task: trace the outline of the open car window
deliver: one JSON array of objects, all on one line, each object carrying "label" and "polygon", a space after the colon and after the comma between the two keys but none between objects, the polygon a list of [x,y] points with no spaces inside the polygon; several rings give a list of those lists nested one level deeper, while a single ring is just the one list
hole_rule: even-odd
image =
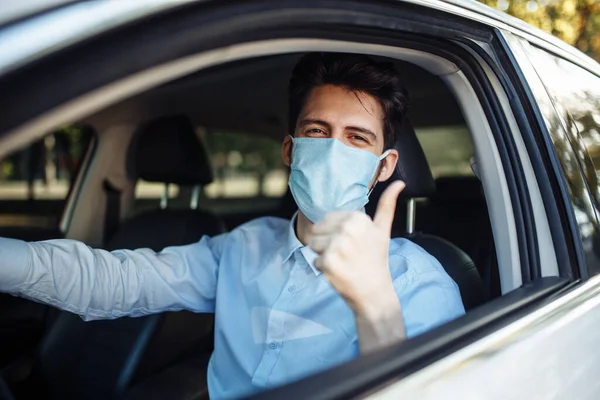
[{"label": "open car window", "polygon": [[[258,216],[281,213],[282,200],[287,191],[288,171],[281,158],[281,142],[269,137],[264,137],[255,133],[229,132],[217,129],[213,130],[198,126],[197,134],[204,145],[209,157],[214,179],[209,185],[185,186],[139,180],[136,185],[134,213],[138,214],[144,211],[155,209],[160,206],[161,198],[167,194],[167,207],[174,209],[183,209],[190,208],[190,200],[195,190],[199,193],[195,206],[214,213],[223,219],[227,228],[231,229]],[[285,210],[292,214],[294,209]]]}]

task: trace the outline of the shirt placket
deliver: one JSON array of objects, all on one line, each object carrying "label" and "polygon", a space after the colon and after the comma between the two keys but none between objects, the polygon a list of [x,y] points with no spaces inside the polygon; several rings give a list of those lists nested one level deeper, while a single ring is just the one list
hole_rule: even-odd
[{"label": "shirt placket", "polygon": [[[301,286],[301,277],[302,267],[296,260],[302,256],[297,252],[286,262],[292,264],[290,274],[277,299],[273,305],[269,314],[266,332],[266,339],[263,354],[258,366],[255,371],[252,381],[253,385],[260,386],[265,386],[275,367],[284,349],[286,316],[289,311],[295,295]],[[290,266],[284,265],[285,268]]]}]

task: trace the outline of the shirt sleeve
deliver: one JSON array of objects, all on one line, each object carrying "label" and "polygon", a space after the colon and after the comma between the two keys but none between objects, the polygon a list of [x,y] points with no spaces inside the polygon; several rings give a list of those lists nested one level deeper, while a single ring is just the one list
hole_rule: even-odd
[{"label": "shirt sleeve", "polygon": [[418,335],[463,315],[465,312],[458,286],[445,271],[438,260],[418,246],[408,242],[402,247],[403,255],[395,254],[391,259],[398,268],[393,281],[395,289],[400,301],[407,335],[410,338]]},{"label": "shirt sleeve", "polygon": [[148,249],[107,251],[92,248],[78,241],[63,239],[29,243],[19,240],[0,238],[0,291],[42,302],[80,315],[86,320],[118,318],[124,316],[138,316],[165,311],[173,311],[185,309],[197,312],[214,312],[219,260],[227,233],[213,238],[205,236],[198,242],[186,246],[168,247],[158,253]]},{"label": "shirt sleeve", "polygon": [[452,320],[465,314],[465,312],[459,291],[452,279],[444,273],[439,271],[431,271],[419,275],[408,285],[403,285],[400,295],[400,299],[408,337],[413,337]]}]

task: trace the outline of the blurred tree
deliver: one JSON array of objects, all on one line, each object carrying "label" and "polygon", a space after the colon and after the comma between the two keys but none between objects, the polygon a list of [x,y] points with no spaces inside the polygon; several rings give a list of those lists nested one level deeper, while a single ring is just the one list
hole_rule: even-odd
[{"label": "blurred tree", "polygon": [[209,129],[203,137],[208,148],[216,177],[222,181],[232,174],[243,173],[255,175],[258,182],[260,194],[262,195],[265,179],[268,172],[285,168],[281,158],[281,143],[270,138],[244,133]]},{"label": "blurred tree", "polygon": [[600,0],[479,0],[483,3],[506,12],[558,37],[567,43],[576,47],[590,56],[600,62]]},{"label": "blurred tree", "polygon": [[46,137],[30,144],[17,151],[0,161],[0,180],[28,180],[32,186],[34,180],[42,178],[46,180],[44,167],[47,159],[52,160],[55,166],[56,175],[53,179],[74,179],[76,170],[93,137],[93,131],[91,127],[79,125],[68,125],[48,135],[52,138],[50,149],[44,145]]}]

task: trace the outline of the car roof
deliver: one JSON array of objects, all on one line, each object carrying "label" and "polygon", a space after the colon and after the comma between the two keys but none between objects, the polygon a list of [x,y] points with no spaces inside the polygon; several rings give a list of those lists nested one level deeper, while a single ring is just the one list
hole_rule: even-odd
[{"label": "car roof", "polygon": [[[45,13],[54,9],[74,3],[80,2],[83,0],[29,0],[25,1],[19,0],[3,0],[0,4],[0,26]],[[511,24],[517,23],[522,28],[527,28],[529,25],[519,20],[504,13],[500,11],[487,6],[475,0],[434,0],[412,1],[408,0],[410,2],[419,3],[423,5],[432,6],[436,3],[446,3],[470,10],[478,13],[482,15],[492,16],[499,20],[503,20],[507,21],[512,19]],[[169,0],[165,0],[166,3],[171,2],[174,6],[177,2]],[[401,2],[406,0],[397,0]]]},{"label": "car roof", "polygon": [[[465,11],[472,13],[471,17],[475,20],[497,28],[502,28],[522,35],[538,44],[542,44],[551,51],[554,49],[559,49],[567,55],[595,73],[600,74],[600,65],[593,59],[573,46],[566,43],[555,36],[506,13],[475,0],[399,0],[415,3],[422,3],[432,8],[438,8],[449,12],[453,12],[452,7],[458,7],[462,12],[456,14],[467,16],[463,12]],[[447,5],[445,6],[438,6],[441,4]]]},{"label": "car roof", "polygon": [[[179,7],[191,2],[210,1],[216,0],[178,0],[110,1],[44,0],[30,0],[26,2],[18,0],[3,0],[0,4],[0,43],[4,49],[0,56],[0,75],[54,51],[133,21]],[[396,0],[462,16],[486,25],[507,30],[533,40],[538,44],[555,49],[594,72],[600,74],[600,67],[597,62],[578,50],[555,37],[516,18],[474,0]]]},{"label": "car roof", "polygon": [[25,1],[21,0],[3,0],[0,4],[0,26],[5,25],[40,14],[65,5],[76,2],[78,0],[29,0]]},{"label": "car roof", "polygon": [[[250,133],[271,137],[280,140],[288,131],[287,119],[288,105],[286,101],[288,83],[293,69],[302,53],[288,53],[240,60],[203,69],[113,104],[86,118],[83,122],[93,126],[138,124],[157,115],[187,114],[195,124],[210,130]],[[417,128],[427,128],[443,126],[464,126],[465,122],[456,99],[442,79],[413,63],[374,56],[370,56],[378,60],[391,62],[402,77],[410,98],[409,114],[412,125]]]}]

